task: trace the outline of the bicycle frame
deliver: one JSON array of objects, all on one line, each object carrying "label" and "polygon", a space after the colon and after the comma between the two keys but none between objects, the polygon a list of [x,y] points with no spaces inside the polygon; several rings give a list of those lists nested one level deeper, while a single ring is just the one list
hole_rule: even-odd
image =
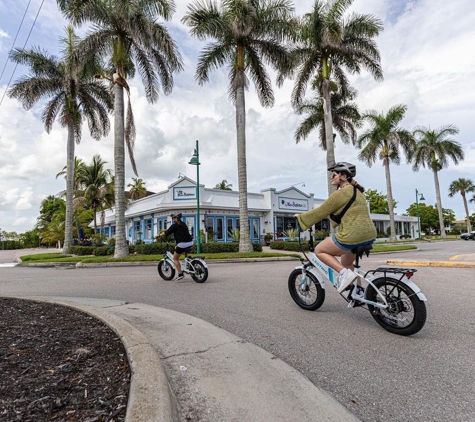
[{"label": "bicycle frame", "polygon": [[[334,286],[335,286],[338,276],[335,270],[325,264],[320,260],[318,258],[314,252],[308,252],[308,256],[306,256],[310,264],[305,264],[296,268],[302,270],[303,277],[302,280],[302,285],[308,286],[307,276],[305,276],[306,272],[311,272],[317,279],[323,289],[326,289],[325,279],[322,277],[322,273],[328,281]],[[354,271],[360,275],[363,280],[373,287],[384,303],[373,302],[366,299],[358,299],[359,302],[381,308],[387,308],[388,306],[386,299],[379,291],[372,282],[375,276],[367,278],[365,273],[358,268],[355,267]],[[357,283],[357,279],[353,282],[353,283]]]},{"label": "bicycle frame", "polygon": [[[185,254],[184,259],[182,264],[181,262],[182,272],[189,274],[194,274],[195,270],[191,262],[193,259],[197,259],[202,263],[204,267],[208,268],[206,261],[205,261],[199,257],[190,257]],[[177,270],[173,258],[173,253],[171,253],[168,249],[168,242],[167,244],[167,248],[166,253],[162,259],[163,260],[167,260],[172,267],[173,267],[176,272]]]}]

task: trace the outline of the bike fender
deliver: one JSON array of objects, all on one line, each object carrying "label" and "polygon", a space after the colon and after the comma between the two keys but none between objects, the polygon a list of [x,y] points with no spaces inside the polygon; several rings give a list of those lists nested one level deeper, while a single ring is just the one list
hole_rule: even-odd
[{"label": "bike fender", "polygon": [[[322,289],[326,289],[326,286],[324,280],[318,271],[317,271],[313,268],[309,268],[305,271],[312,273],[312,274],[318,281],[322,288]],[[304,267],[302,266],[298,266],[294,269],[298,269],[300,270]]]},{"label": "bike fender", "polygon": [[405,277],[401,280],[401,281],[414,291],[420,300],[425,301],[427,301],[427,299],[420,289],[414,282],[409,279]]},{"label": "bike fender", "polygon": [[205,268],[208,268],[208,266],[206,262],[207,261],[205,261],[202,259],[198,259],[203,265]]},{"label": "bike fender", "polygon": [[168,259],[165,259],[172,267],[176,272],[177,270],[177,269],[173,261],[173,260],[166,258]]}]

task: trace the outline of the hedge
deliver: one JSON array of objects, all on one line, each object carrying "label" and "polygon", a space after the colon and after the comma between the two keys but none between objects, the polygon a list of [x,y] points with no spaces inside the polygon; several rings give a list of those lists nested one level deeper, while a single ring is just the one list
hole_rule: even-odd
[{"label": "hedge", "polygon": [[[137,245],[129,245],[129,254],[148,255],[160,255],[166,253],[166,243],[156,243]],[[106,245],[106,246],[97,247],[93,246],[72,246],[71,249],[72,254],[80,256],[89,255],[101,256],[112,255],[114,254],[114,248]],[[201,253],[211,253],[234,252],[239,252],[239,245],[237,242],[229,243],[220,243],[214,242],[201,244]],[[262,245],[253,242],[253,248],[254,252],[262,252]],[[173,251],[175,247],[175,243],[169,243],[169,250]],[[190,254],[196,254],[196,245],[193,245]]]},{"label": "hedge", "polygon": [[[300,247],[299,242],[285,241],[275,241],[270,243],[270,245],[269,245],[271,249],[284,250],[301,252],[301,248]],[[305,252],[309,251],[309,245],[308,241],[303,241],[301,242],[302,248]],[[314,242],[314,246],[315,245],[320,242]]]}]

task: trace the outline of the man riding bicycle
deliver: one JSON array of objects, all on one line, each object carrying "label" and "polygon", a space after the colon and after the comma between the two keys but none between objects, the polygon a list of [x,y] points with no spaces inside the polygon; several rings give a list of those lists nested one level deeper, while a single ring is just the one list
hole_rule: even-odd
[{"label": "man riding bicycle", "polygon": [[167,237],[173,234],[176,242],[176,245],[173,256],[173,260],[178,273],[176,280],[180,280],[184,278],[179,259],[182,254],[189,251],[193,244],[193,240],[191,235],[186,224],[181,221],[182,213],[172,213],[171,215],[173,224],[164,232],[160,233],[159,237]]}]

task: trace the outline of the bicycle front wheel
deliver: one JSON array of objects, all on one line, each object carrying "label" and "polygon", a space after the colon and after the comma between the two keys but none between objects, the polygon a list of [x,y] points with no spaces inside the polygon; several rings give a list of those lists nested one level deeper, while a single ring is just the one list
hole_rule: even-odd
[{"label": "bicycle front wheel", "polygon": [[165,280],[171,280],[174,278],[175,274],[175,270],[171,264],[166,260],[161,260],[158,264],[158,272],[161,278]]},{"label": "bicycle front wheel", "polygon": [[[386,309],[368,305],[369,310],[372,316],[379,325],[389,332],[400,335],[407,336],[414,334],[421,330],[426,322],[426,317],[427,313],[425,304],[415,293],[410,287],[394,278],[386,277],[382,277],[373,281],[373,283],[381,294],[385,297],[389,307]],[[382,299],[377,293],[371,285],[368,285],[367,300],[379,303],[383,303]]]},{"label": "bicycle front wheel", "polygon": [[203,283],[207,280],[208,276],[208,269],[202,264],[201,260],[195,259],[190,262],[192,268],[194,269],[194,273],[191,273],[191,276],[195,282],[199,283]]},{"label": "bicycle front wheel", "polygon": [[301,269],[295,269],[290,275],[288,281],[288,286],[291,297],[300,307],[306,310],[316,310],[322,306],[325,298],[325,291],[312,273],[308,272],[306,273],[307,283],[302,284],[303,275]]}]

